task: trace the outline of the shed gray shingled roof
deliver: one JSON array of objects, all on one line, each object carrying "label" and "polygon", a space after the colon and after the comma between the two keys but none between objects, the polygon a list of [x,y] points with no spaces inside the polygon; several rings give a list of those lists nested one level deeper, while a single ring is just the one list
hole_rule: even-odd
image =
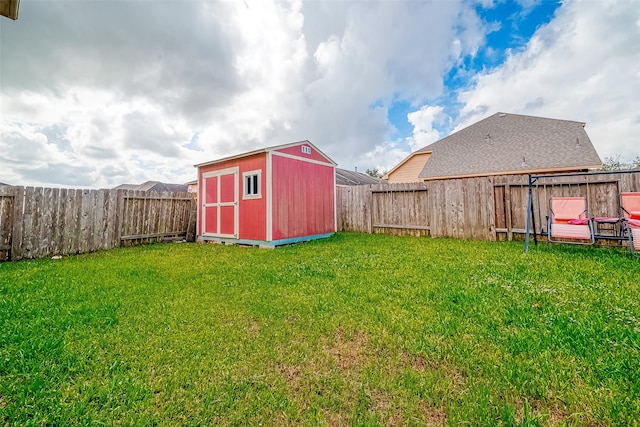
[{"label": "shed gray shingled roof", "polygon": [[444,177],[477,176],[507,173],[528,173],[546,171],[563,171],[599,168],[603,164],[584,129],[585,123],[514,114],[497,113],[417,151],[432,153],[419,176],[423,179],[432,179]]},{"label": "shed gray shingled roof", "polygon": [[382,180],[363,173],[337,168],[335,169],[336,179],[336,185],[350,186],[361,185],[376,184],[380,184]]}]

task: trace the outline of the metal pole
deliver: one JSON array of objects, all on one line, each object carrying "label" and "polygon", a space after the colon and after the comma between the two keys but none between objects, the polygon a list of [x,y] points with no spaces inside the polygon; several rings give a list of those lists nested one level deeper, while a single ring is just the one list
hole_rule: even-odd
[{"label": "metal pole", "polygon": [[[534,243],[537,247],[537,232],[535,218],[535,213],[533,205],[532,194],[532,187],[530,187],[530,213],[532,220],[532,224]],[[539,201],[539,199],[540,195],[538,194],[537,196]],[[536,183],[537,182],[537,178],[535,178]]]},{"label": "metal pole", "polygon": [[525,245],[525,253],[528,253],[529,245],[530,227],[531,219],[532,213],[531,215],[532,203],[532,177],[529,173],[528,178],[528,204],[527,213]]}]

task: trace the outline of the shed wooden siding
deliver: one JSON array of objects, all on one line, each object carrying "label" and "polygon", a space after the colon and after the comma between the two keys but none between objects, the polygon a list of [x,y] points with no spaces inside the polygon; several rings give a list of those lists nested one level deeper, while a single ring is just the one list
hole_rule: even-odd
[{"label": "shed wooden siding", "polygon": [[[310,145],[302,143],[301,144],[274,150],[274,153],[281,153],[294,156],[312,160],[329,164],[330,160],[326,158],[323,154],[319,152]],[[307,154],[302,151],[302,147],[306,147],[310,149],[311,153]]]},{"label": "shed wooden siding", "polygon": [[[199,178],[199,183],[203,182],[203,174],[234,167],[239,167],[239,172],[238,176],[239,182],[238,206],[239,222],[238,238],[252,240],[266,240],[266,231],[267,227],[266,218],[266,203],[267,193],[266,178],[267,174],[266,167],[266,153],[260,153],[242,158],[237,158],[205,166],[200,167],[198,172]],[[242,173],[259,170],[262,172],[260,186],[261,198],[243,200],[244,185]],[[198,211],[198,218],[201,219],[202,211],[202,202],[204,199],[202,193],[202,185],[198,185],[199,196]],[[198,221],[198,235],[203,235],[202,225],[202,221]]]},{"label": "shed wooden siding", "polygon": [[[273,225],[272,240],[278,240],[331,233],[335,232],[335,202],[334,169],[333,165],[325,165],[273,155],[272,160],[272,211]],[[327,162],[326,158],[322,157],[322,161]]]},{"label": "shed wooden siding", "polygon": [[418,182],[423,181],[418,177],[431,154],[429,153],[414,154],[407,162],[397,168],[396,170],[389,173],[388,182],[391,183],[397,183]]}]

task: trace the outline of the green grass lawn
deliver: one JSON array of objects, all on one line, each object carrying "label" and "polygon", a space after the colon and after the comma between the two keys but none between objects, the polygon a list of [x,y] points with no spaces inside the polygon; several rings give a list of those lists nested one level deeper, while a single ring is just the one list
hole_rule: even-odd
[{"label": "green grass lawn", "polygon": [[331,238],[272,250],[205,244],[159,244],[52,260],[47,259],[0,264],[0,424],[11,425],[449,425],[637,425],[640,421],[640,261],[622,250],[540,245],[523,255],[523,244],[339,233]]}]

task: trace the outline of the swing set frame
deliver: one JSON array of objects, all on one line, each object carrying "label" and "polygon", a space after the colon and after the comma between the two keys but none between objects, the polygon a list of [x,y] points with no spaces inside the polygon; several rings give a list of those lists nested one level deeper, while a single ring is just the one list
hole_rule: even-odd
[{"label": "swing set frame", "polygon": [[[591,177],[613,175],[640,174],[640,170],[626,170],[622,171],[610,171],[588,172],[569,173],[557,174],[543,174],[539,175],[531,174],[528,175],[528,196],[527,213],[525,235],[525,254],[529,251],[531,233],[533,235],[534,245],[538,244],[538,235],[542,236],[548,235],[549,231],[541,228],[539,234],[536,228],[533,195],[533,188],[538,188],[541,180],[555,178],[569,177],[567,178],[585,177],[585,181],[579,181],[568,183],[569,186],[582,184],[587,186],[587,193]],[[625,236],[623,232],[616,234],[594,234],[594,240],[606,240],[623,241],[628,240],[628,236]],[[536,190],[538,211],[538,216],[542,223],[542,215],[540,209],[540,198],[539,191]],[[602,181],[593,181],[592,184],[600,184],[605,183]],[[574,242],[565,242],[569,244]]]}]

